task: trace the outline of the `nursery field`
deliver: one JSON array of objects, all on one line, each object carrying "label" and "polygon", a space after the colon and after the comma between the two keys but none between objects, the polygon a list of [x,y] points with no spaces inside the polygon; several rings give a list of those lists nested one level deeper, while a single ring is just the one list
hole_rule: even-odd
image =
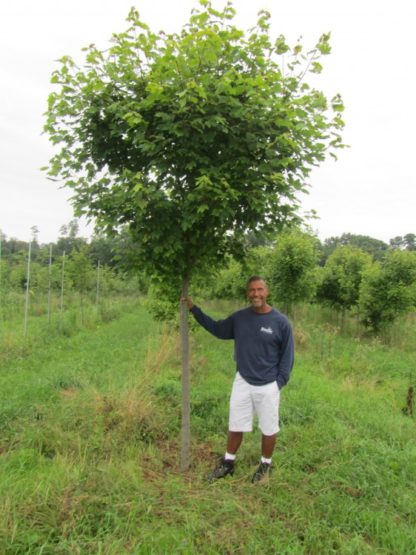
[{"label": "nursery field", "polygon": [[[249,481],[259,459],[260,431],[245,435],[234,476],[209,485],[202,479],[223,452],[227,424],[228,398],[234,372],[232,343],[215,339],[199,328],[192,331],[191,425],[192,429],[192,463],[186,475],[179,472],[181,373],[177,332],[170,326],[156,322],[139,303],[123,303],[99,320],[86,319],[76,330],[69,318],[65,323],[67,332],[48,334],[33,323],[28,338],[15,339],[11,331],[0,337],[0,551],[4,555],[32,554],[93,555],[154,554],[375,554],[416,555],[416,427],[408,392],[416,381],[415,317],[400,321],[382,340],[361,336],[351,322],[344,323],[342,331],[315,307],[298,311],[294,323],[298,355],[291,381],[282,392],[281,427],[274,459],[274,471],[268,485],[254,486]],[[235,308],[229,304],[205,303],[208,312],[219,317]]]}]

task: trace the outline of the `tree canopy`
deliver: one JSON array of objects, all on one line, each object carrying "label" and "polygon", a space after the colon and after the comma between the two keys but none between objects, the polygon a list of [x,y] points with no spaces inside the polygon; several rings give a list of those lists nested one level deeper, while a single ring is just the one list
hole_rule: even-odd
[{"label": "tree canopy", "polygon": [[396,236],[390,240],[390,244],[391,248],[396,249],[403,249],[412,251],[416,251],[416,235],[412,233],[409,233],[403,236]]},{"label": "tree canopy", "polygon": [[371,255],[355,246],[348,244],[339,244],[328,258],[322,272],[321,279],[317,293],[318,299],[339,310],[345,311],[352,308],[357,305],[360,292],[360,287],[364,273],[368,270],[371,265],[372,261]]},{"label": "tree canopy", "polygon": [[369,254],[376,260],[382,260],[387,252],[389,245],[381,240],[365,235],[349,233],[344,233],[338,237],[330,237],[325,240],[322,249],[322,264],[325,264],[329,256],[340,246],[351,246],[360,249],[360,250]]},{"label": "tree canopy", "polygon": [[368,327],[377,332],[384,326],[394,321],[398,315],[411,311],[416,305],[416,252],[396,250],[388,253],[382,265],[375,263],[364,273],[360,294],[359,304],[361,320]]},{"label": "tree canopy", "polygon": [[329,34],[323,34],[313,49],[305,53],[300,42],[290,48],[283,36],[273,39],[269,36],[270,16],[265,10],[260,12],[256,26],[245,33],[231,23],[236,11],[229,2],[222,11],[214,10],[208,1],[200,0],[200,9],[194,11],[180,33],[153,33],[133,8],[129,14],[127,31],[113,35],[111,48],[102,52],[92,45],[85,49],[85,64],[80,68],[70,56],[64,56],[51,80],[59,89],[50,95],[45,130],[60,150],[50,161],[49,176],[61,179],[74,190],[74,201],[78,214],[84,213],[95,218],[98,224],[110,231],[127,224],[136,243],[139,258],[153,273],[164,277],[189,276],[194,272],[214,266],[227,253],[238,254],[244,248],[246,233],[271,231],[296,218],[296,194],[304,189],[311,169],[341,145],[343,102],[338,94],[329,103],[323,93],[308,85],[305,79],[309,72],[319,73],[322,69],[320,58],[330,52]]},{"label": "tree canopy", "polygon": [[315,266],[318,258],[317,249],[319,241],[314,237],[296,228],[290,232],[286,232],[279,237],[273,250],[270,257],[269,281],[272,291],[276,296],[279,303],[284,307],[285,311],[293,317],[293,305],[302,301],[309,300],[312,296],[316,287],[316,279],[314,273]]}]

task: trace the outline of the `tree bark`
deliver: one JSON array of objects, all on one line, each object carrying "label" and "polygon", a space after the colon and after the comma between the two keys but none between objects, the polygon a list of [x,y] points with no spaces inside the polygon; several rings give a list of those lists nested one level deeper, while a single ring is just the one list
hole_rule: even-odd
[{"label": "tree bark", "polygon": [[[187,302],[181,302],[180,307],[180,330],[181,344],[182,366],[182,414],[180,470],[183,472],[188,471],[190,459],[190,443],[191,439],[190,424],[190,381],[189,358],[189,338],[188,315],[189,311]],[[182,297],[188,298],[189,278],[184,278],[182,286]]]}]

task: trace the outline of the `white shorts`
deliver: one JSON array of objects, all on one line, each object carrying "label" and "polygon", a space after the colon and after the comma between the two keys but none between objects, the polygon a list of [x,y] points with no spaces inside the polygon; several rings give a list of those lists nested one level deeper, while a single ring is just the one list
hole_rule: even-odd
[{"label": "white shorts", "polygon": [[259,423],[259,427],[263,435],[275,435],[279,430],[279,411],[280,393],[277,382],[272,382],[265,385],[258,386],[254,386],[246,382],[237,371],[233,386],[230,400],[229,431],[242,432],[247,432],[252,431],[254,414],[258,416]]}]

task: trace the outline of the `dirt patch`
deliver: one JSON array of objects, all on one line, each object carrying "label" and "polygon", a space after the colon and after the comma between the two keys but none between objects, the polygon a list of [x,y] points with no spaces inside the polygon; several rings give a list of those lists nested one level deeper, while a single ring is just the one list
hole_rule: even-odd
[{"label": "dirt patch", "polygon": [[67,388],[69,389],[65,389],[61,390],[60,394],[62,399],[66,400],[70,400],[77,396],[79,392],[79,390],[75,388]]}]

